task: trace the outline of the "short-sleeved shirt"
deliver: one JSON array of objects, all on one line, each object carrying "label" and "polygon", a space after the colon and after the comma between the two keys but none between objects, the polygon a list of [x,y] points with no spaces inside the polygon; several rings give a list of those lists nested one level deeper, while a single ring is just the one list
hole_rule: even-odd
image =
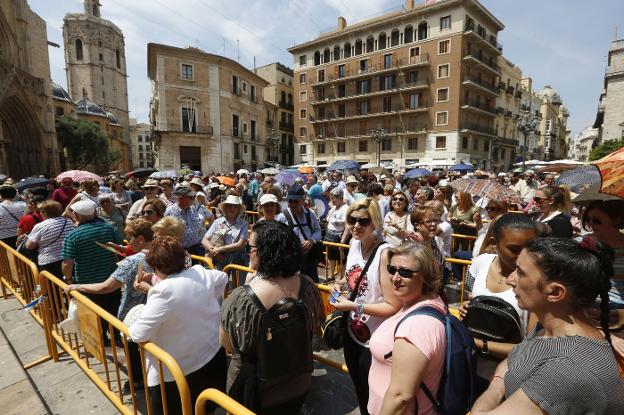
[{"label": "short-sleeved shirt", "polygon": [[75,229],[73,222],[69,219],[64,217],[56,217],[47,219],[40,223],[35,225],[28,237],[29,241],[38,245],[38,265],[43,266],[61,260],[61,253],[64,240],[67,235]]},{"label": "short-sleeved shirt", "polygon": [[[428,362],[421,380],[435,396],[437,392],[443,373],[443,367],[446,349],[446,338],[444,325],[434,317],[422,315],[413,316],[405,320],[394,335],[396,326],[402,318],[410,312],[420,307],[427,306],[433,306],[445,314],[445,304],[439,297],[417,303],[406,310],[402,310],[393,316],[383,321],[371,337],[370,344],[372,359],[369,375],[369,394],[368,411],[373,415],[380,411],[385,393],[390,385],[392,369],[392,357],[385,359],[384,355],[393,350],[395,339],[404,339],[419,349],[425,356]],[[435,414],[431,401],[425,396],[421,388],[416,395],[418,402],[418,414]],[[406,413],[415,414],[414,401],[411,401]]]},{"label": "short-sleeved shirt", "polygon": [[63,210],[65,209],[71,200],[75,197],[78,192],[74,187],[66,188],[60,187],[62,188],[55,189],[52,194],[51,198],[61,204]]},{"label": "short-sleeved shirt", "polygon": [[[241,366],[241,354],[250,354],[255,357],[257,345],[257,339],[260,328],[260,320],[261,312],[248,295],[243,287],[238,287],[224,300],[221,315],[221,325],[230,338],[233,349],[232,358],[228,373],[228,388],[237,376]],[[312,331],[322,322],[323,308],[318,290],[312,280],[306,276],[302,276],[301,283],[304,283],[302,297],[307,313],[308,325]]]},{"label": "short-sleeved shirt", "polygon": [[120,245],[124,237],[113,226],[96,217],[94,220],[81,224],[65,238],[61,254],[62,259],[72,259],[74,262],[74,273],[75,283],[95,283],[104,281],[115,271],[117,259],[115,254],[99,246],[96,242],[104,244],[108,242],[113,242]]},{"label": "short-sleeved shirt", "polygon": [[23,216],[20,220],[18,224],[18,228],[22,230],[24,233],[29,234],[32,230],[36,224],[42,222],[43,220],[39,213],[35,212],[36,213],[28,213]]},{"label": "short-sleeved shirt", "polygon": [[206,237],[210,239],[218,232],[223,233],[223,245],[229,245],[237,242],[240,240],[248,240],[248,227],[247,223],[242,216],[237,217],[236,221],[232,224],[228,223],[224,215],[214,221],[210,228],[206,233]]},{"label": "short-sleeved shirt", "polygon": [[123,320],[130,309],[139,304],[145,304],[147,299],[147,295],[134,289],[134,283],[140,263],[143,263],[143,268],[145,272],[153,272],[153,270],[145,261],[145,254],[141,252],[124,259],[117,264],[117,269],[112,273],[111,277],[125,285],[122,296],[117,316],[119,320]]},{"label": "short-sleeved shirt", "polygon": [[189,248],[200,243],[206,231],[205,228],[205,207],[198,204],[194,203],[185,211],[182,210],[177,203],[166,208],[165,216],[172,216],[182,221],[185,225],[185,232],[182,241],[182,247]]},{"label": "short-sleeved shirt", "polygon": [[0,202],[0,239],[4,239],[14,237],[17,235],[17,230],[19,221],[26,211],[26,204],[22,202],[6,201]]},{"label": "short-sleeved shirt", "polygon": [[509,399],[519,388],[537,405],[551,415],[596,414],[615,415],[624,414],[624,383],[620,375],[614,355],[610,345],[606,340],[599,340],[581,336],[537,337],[535,330],[521,343],[513,349],[508,358],[508,370],[505,376],[505,397]]}]

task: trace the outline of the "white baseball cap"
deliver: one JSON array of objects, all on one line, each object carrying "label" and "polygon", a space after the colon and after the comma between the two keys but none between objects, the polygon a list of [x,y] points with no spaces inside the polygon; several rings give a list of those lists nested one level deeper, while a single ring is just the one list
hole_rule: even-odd
[{"label": "white baseball cap", "polygon": [[79,215],[84,216],[94,215],[97,207],[95,203],[89,200],[82,200],[75,203],[70,206],[71,210]]},{"label": "white baseball cap", "polygon": [[268,203],[273,203],[277,204],[279,203],[277,198],[275,195],[271,194],[265,194],[261,196],[259,203],[260,206],[262,206]]}]

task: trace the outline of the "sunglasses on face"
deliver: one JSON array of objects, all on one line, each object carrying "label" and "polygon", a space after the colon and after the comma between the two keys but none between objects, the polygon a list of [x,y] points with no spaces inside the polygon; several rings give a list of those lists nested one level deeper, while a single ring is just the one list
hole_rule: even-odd
[{"label": "sunglasses on face", "polygon": [[354,226],[358,222],[360,226],[364,227],[369,226],[372,222],[371,218],[363,217],[355,218],[357,217],[349,216],[346,221],[350,226]]},{"label": "sunglasses on face", "polygon": [[403,278],[410,279],[417,273],[420,271],[416,270],[412,270],[406,268],[396,267],[392,265],[388,265],[387,268],[388,273],[393,276],[398,272],[399,276]]},{"label": "sunglasses on face", "polygon": [[404,198],[400,197],[399,197],[392,198],[392,202],[393,201],[405,202],[407,200]]}]

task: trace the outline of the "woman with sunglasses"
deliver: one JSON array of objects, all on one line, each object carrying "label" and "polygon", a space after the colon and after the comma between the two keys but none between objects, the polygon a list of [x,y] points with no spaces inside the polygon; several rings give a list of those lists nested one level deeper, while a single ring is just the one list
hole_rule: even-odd
[{"label": "woman with sunglasses", "polygon": [[[438,262],[432,251],[424,245],[412,241],[386,251],[388,259],[387,278],[391,281],[394,296],[400,300],[401,308],[398,313],[382,322],[371,338],[370,345],[372,361],[369,377],[370,396],[368,403],[368,412],[374,415],[417,414],[430,414],[435,413],[431,402],[420,388],[424,384],[436,397],[442,376],[446,345],[445,327],[440,321],[431,316],[417,315],[404,320],[397,329],[399,322],[409,313],[423,306],[432,307],[446,315],[446,307],[444,301],[437,294],[441,286],[442,280]],[[389,352],[393,353],[391,359],[385,359]]]},{"label": "woman with sunglasses", "polygon": [[147,201],[143,206],[140,213],[141,217],[145,218],[154,224],[164,217],[164,214],[166,210],[166,204],[159,198],[155,198]]},{"label": "woman with sunglasses", "polygon": [[438,211],[430,205],[425,205],[423,206],[416,206],[413,210],[410,217],[415,232],[410,235],[410,239],[416,240],[431,249],[434,255],[437,259],[438,264],[441,270],[448,269],[448,267],[443,255],[435,240],[438,230],[438,226],[441,222],[441,217]]},{"label": "woman with sunglasses", "polygon": [[408,205],[408,198],[405,192],[401,191],[395,191],[391,199],[390,210],[386,215],[384,219],[384,225],[383,234],[386,241],[393,247],[398,247],[408,235],[414,231],[414,229],[409,218]]},{"label": "woman with sunglasses", "polygon": [[[349,374],[354,384],[361,414],[366,414],[369,397],[368,379],[371,362],[371,353],[369,347],[370,336],[374,333],[384,319],[393,315],[401,308],[401,303],[393,294],[393,285],[387,273],[387,259],[384,251],[390,246],[380,240],[378,231],[381,227],[379,206],[374,199],[366,198],[352,203],[347,211],[346,222],[352,237],[345,267],[345,276],[334,285],[334,291],[344,292],[332,305],[339,310],[350,311],[344,343],[344,355]],[[361,275],[369,260],[369,266],[365,275]],[[351,295],[357,284],[357,293]],[[350,301],[348,297],[354,297],[354,301]]]},{"label": "woman with sunglasses", "polygon": [[[624,413],[624,386],[613,351],[607,316],[610,281],[613,271],[613,253],[611,249],[590,239],[577,243],[565,238],[532,238],[518,256],[515,270],[505,280],[512,288],[520,308],[535,314],[540,324],[524,341],[515,347],[506,360],[499,364],[487,390],[480,396],[471,409],[472,415],[491,414],[601,414],[614,415]],[[599,295],[601,300],[601,332],[586,316],[586,311]]]},{"label": "woman with sunglasses", "polygon": [[555,237],[572,238],[573,234],[573,229],[568,215],[570,211],[570,193],[568,189],[560,186],[546,186],[537,190],[533,198],[536,206],[541,213],[536,220],[549,226],[552,229],[551,236]]}]

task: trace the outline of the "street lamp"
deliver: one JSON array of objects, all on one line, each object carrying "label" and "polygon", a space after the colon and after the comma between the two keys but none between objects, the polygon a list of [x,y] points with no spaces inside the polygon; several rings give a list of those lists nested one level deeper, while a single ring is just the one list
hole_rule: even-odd
[{"label": "street lamp", "polygon": [[377,144],[377,166],[381,166],[380,162],[381,156],[381,143],[386,139],[387,135],[387,131],[380,125],[375,129],[371,129],[371,134]]},{"label": "street lamp", "polygon": [[[273,158],[273,160],[276,164],[278,160],[277,156],[279,145],[279,141],[278,137],[274,128],[271,128],[270,135],[267,139],[267,143],[269,147],[269,156],[272,151],[274,153]],[[270,150],[273,149],[273,151]]]},{"label": "street lamp", "polygon": [[538,124],[541,118],[533,114],[531,105],[529,103],[528,109],[525,109],[519,112],[519,117],[517,121],[517,130],[522,133],[523,137],[522,154],[522,167],[525,171],[526,154],[527,148],[527,137],[537,132],[538,130]]}]

